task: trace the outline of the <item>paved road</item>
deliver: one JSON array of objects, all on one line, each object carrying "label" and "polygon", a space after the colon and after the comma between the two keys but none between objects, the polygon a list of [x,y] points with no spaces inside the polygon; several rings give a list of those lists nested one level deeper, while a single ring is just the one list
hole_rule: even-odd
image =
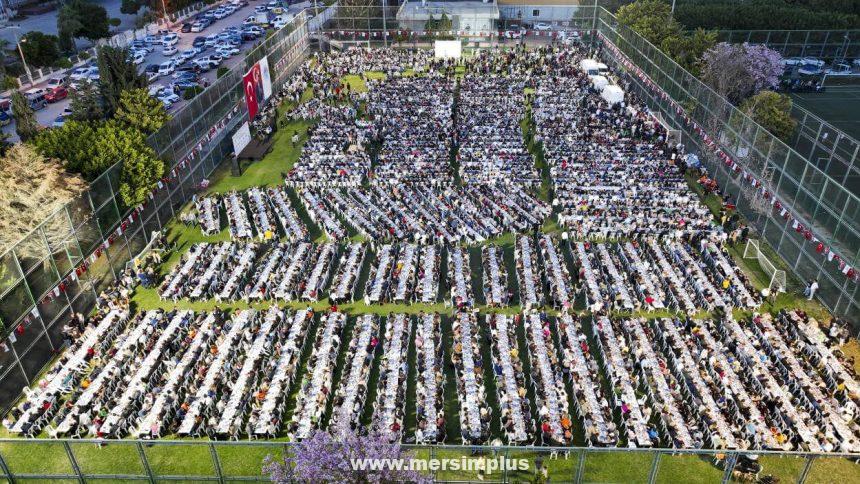
[{"label": "paved road", "polygon": [[[179,53],[191,47],[195,38],[199,36],[206,36],[216,34],[231,26],[241,25],[244,19],[252,14],[255,6],[267,3],[267,0],[249,0],[249,5],[237,11],[231,15],[214,23],[201,33],[180,33],[180,40],[177,46]],[[51,126],[55,120],[69,104],[69,99],[51,104],[36,113],[38,121],[44,126]],[[256,42],[245,42],[240,48],[243,52],[226,60],[221,66],[230,68],[241,62],[244,54],[254,46]],[[140,67],[141,69],[150,64],[159,64],[169,59],[162,52],[160,46],[155,46],[156,50],[147,56],[146,60]],[[13,141],[18,141],[13,122],[3,128],[2,131],[10,134]],[[151,85],[165,85],[172,82],[170,76],[156,78]],[[201,76],[201,83],[204,76],[210,85],[214,82],[217,70],[213,70]],[[186,102],[181,101],[170,108],[169,113],[177,112]],[[182,24],[176,24],[172,30],[179,32]],[[211,48],[201,55],[207,55],[214,52]],[[34,87],[45,87],[46,81]],[[25,86],[24,90],[30,89],[30,86]],[[56,15],[56,11],[51,14]]]},{"label": "paved road", "polygon": [[[57,31],[56,22],[59,8],[54,10],[40,15],[30,16],[23,20],[9,24],[21,26],[21,30],[6,28],[0,28],[0,39],[4,39],[13,44],[17,41],[17,36],[22,35],[30,31],[39,31],[47,34],[56,35]],[[93,0],[93,3],[101,5],[106,8],[109,18],[119,18],[121,22],[120,26],[113,29],[118,31],[134,29],[134,25],[135,15],[125,15],[120,12],[121,0]],[[89,47],[93,44],[85,39],[77,39],[76,44],[79,49],[84,49]]]}]

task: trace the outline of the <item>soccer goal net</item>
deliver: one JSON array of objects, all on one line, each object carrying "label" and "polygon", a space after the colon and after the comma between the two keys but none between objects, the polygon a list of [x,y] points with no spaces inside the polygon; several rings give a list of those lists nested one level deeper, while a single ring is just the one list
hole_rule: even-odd
[{"label": "soccer goal net", "polygon": [[770,278],[768,288],[769,290],[777,292],[784,292],[786,289],[786,272],[777,268],[760,249],[760,242],[757,240],[749,239],[745,248],[743,256],[744,259],[756,259],[762,269]]}]

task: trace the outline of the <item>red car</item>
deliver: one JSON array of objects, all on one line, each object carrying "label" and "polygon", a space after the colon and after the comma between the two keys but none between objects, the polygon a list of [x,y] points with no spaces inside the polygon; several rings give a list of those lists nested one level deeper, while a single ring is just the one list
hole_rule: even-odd
[{"label": "red car", "polygon": [[64,99],[68,96],[68,90],[62,86],[58,86],[46,94],[45,93],[45,98],[47,102],[52,103],[57,102]]}]

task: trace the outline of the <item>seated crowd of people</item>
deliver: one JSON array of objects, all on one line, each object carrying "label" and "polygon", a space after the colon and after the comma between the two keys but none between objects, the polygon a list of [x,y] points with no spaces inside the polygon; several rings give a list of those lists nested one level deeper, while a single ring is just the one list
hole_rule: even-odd
[{"label": "seated crowd of people", "polygon": [[467,75],[460,83],[457,110],[457,136],[458,148],[457,157],[461,179],[467,184],[496,185],[520,184],[528,186],[538,185],[540,180],[533,158],[524,142],[520,123],[525,115],[525,78],[494,76]]},{"label": "seated crowd of people", "polygon": [[728,311],[733,308],[756,309],[761,303],[761,298],[748,279],[736,266],[724,248],[704,234],[696,234],[691,237],[654,239],[649,237],[638,241],[613,243],[572,242],[573,254],[588,307],[593,310],[658,310],[667,308],[692,314],[703,309]]},{"label": "seated crowd of people", "polygon": [[347,225],[360,235],[374,241],[407,240],[422,243],[440,242],[453,243],[464,241],[475,243],[513,231],[517,232],[528,231],[540,226],[550,213],[550,207],[518,186],[499,188],[477,185],[458,188],[452,185],[436,186],[418,183],[399,186],[375,186],[343,189],[333,188],[306,188],[301,191],[301,198],[311,219],[321,227],[331,239],[340,240],[348,237]]},{"label": "seated crowd of people", "polygon": [[[607,104],[577,66],[586,54],[577,48],[542,47],[534,50],[482,51],[462,63],[466,77],[454,79],[455,62],[435,60],[422,50],[355,49],[312,57],[284,88],[297,105],[289,117],[314,121],[299,159],[280,186],[195,198],[193,218],[207,237],[220,233],[222,206],[232,242],[192,244],[157,287],[165,305],[191,301],[274,301],[267,309],[192,311],[173,308],[130,313],[127,296],[137,280],[124,273],[112,294],[100,294],[94,316],[75,318],[64,333],[70,345],[2,420],[15,435],[101,438],[186,436],[218,439],[308,437],[317,429],[375,434],[390,442],[442,443],[451,440],[445,426],[458,420],[462,444],[485,444],[497,433],[510,445],[570,446],[580,434],[589,446],[655,447],[860,452],[860,387],[853,363],[840,349],[845,332],[835,324],[826,329],[801,310],[734,319],[732,310],[758,311],[762,299],[723,245],[725,239],[676,166],[683,149],[669,144],[665,130],[632,95],[618,105]],[[530,115],[552,176],[553,204],[540,201],[533,192],[541,180],[519,124]],[[451,314],[354,314],[355,306],[437,304],[441,286]],[[366,77],[368,93],[352,93],[342,76],[372,71],[386,75]],[[514,232],[513,244],[482,243],[479,264],[468,246]],[[334,305],[325,313],[279,307],[297,301]],[[331,241],[311,244],[302,210]],[[561,236],[539,232],[554,211],[564,231]],[[456,416],[444,410],[447,383],[456,388]],[[646,319],[629,313],[665,310],[680,316]],[[485,308],[509,308],[518,300],[523,313],[493,314]],[[581,318],[573,310],[580,293],[591,316]],[[475,298],[472,270],[480,271],[481,290]],[[714,319],[691,319],[700,311],[711,311]],[[458,174],[450,163],[452,148],[457,151]],[[484,364],[491,364],[493,380],[485,381]],[[307,88],[312,100],[298,103]]]},{"label": "seated crowd of people", "polygon": [[[252,230],[256,232],[258,238],[262,240],[278,239],[282,236],[291,241],[307,240],[308,236],[308,229],[299,217],[292,205],[288,195],[283,187],[276,187],[265,189],[254,187],[244,193],[232,192],[222,197],[216,195],[198,198],[195,203],[195,213],[185,221],[198,224],[203,234],[207,236],[215,235],[221,231],[219,200],[222,198],[229,223],[230,235],[233,240],[249,240],[253,239]],[[253,220],[253,230],[249,221]],[[247,204],[243,198],[247,198]]]},{"label": "seated crowd of people", "polygon": [[[666,131],[631,93],[627,93],[627,101],[614,104],[607,102],[593,86],[587,74],[574,68],[566,76],[550,75],[538,80],[533,105],[533,114],[536,127],[536,139],[542,143],[546,160],[550,166],[556,207],[560,210],[559,223],[569,228],[579,237],[615,238],[628,236],[690,233],[709,229],[711,225],[710,213],[688,186],[683,173],[677,166],[680,156],[679,148],[668,143]],[[576,65],[584,55],[567,56],[567,62]]]}]

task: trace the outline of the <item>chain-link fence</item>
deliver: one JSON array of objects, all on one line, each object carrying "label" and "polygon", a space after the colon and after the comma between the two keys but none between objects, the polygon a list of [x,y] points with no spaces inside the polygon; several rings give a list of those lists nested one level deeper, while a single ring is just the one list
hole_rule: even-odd
[{"label": "chain-link fence", "polygon": [[[12,248],[0,256],[0,319],[6,344],[0,350],[0,408],[7,408],[44,366],[63,347],[62,328],[74,312],[89,313],[100,292],[113,282],[129,260],[149,242],[153,231],[160,230],[198,189],[200,182],[210,176],[232,150],[230,134],[239,123],[246,119],[241,87],[242,74],[264,55],[268,55],[270,64],[280,66],[272,85],[277,89],[287,77],[306,58],[308,45],[305,15],[299,15],[293,22],[268,38],[246,55],[245,63],[240,63],[193,100],[148,140],[175,176],[166,176],[140,212],[123,205],[118,195],[121,163],[117,163],[92,182],[88,191],[52,215]],[[81,275],[75,270],[96,251],[100,254]],[[123,227],[133,212],[134,222]],[[179,169],[185,159],[188,163]]]},{"label": "chain-link fence", "polygon": [[813,57],[825,60],[839,60],[860,58],[860,30],[723,30],[718,32],[718,41],[733,43],[745,43],[764,44],[780,53],[785,57]]},{"label": "chain-link fence", "polygon": [[[757,231],[798,276],[806,280],[816,279],[823,290],[817,294],[829,309],[855,323],[860,312],[860,294],[856,283],[843,274],[838,264],[830,262],[769,204],[758,204],[751,201],[749,183],[744,181],[743,176],[721,161],[684,117],[691,119],[711,135],[715,142],[747,171],[766,184],[765,189],[776,195],[798,220],[844,259],[846,265],[856,267],[860,259],[860,201],[856,192],[852,190],[761,127],[631,29],[618,23],[613,15],[601,8],[595,27],[668,96],[664,98],[635,76],[628,76],[631,85],[652,110],[660,113],[672,127],[681,131],[682,141],[689,151],[699,154],[708,170]],[[672,101],[684,107],[680,112]],[[622,59],[613,59],[616,66]]]},{"label": "chain-link fence", "polygon": [[[573,447],[565,448],[486,446],[429,446],[403,445],[404,450],[414,459],[413,468],[439,482],[533,482],[539,469],[545,469],[550,482],[610,482],[643,483],[689,482],[695,474],[695,482],[744,482],[770,475],[779,483],[834,482],[837,476],[842,482],[856,482],[860,477],[860,467],[852,461],[857,457],[844,454],[781,453],[761,451],[755,453],[709,450],[590,448]],[[278,459],[290,450],[290,443],[266,441],[225,442],[211,441],[179,441],[11,440],[0,440],[0,477],[15,482],[41,479],[56,482],[70,481],[87,482],[96,480],[162,482],[166,480],[232,482],[245,481],[268,482],[261,469],[267,456]],[[491,470],[481,472],[479,465]]]}]

